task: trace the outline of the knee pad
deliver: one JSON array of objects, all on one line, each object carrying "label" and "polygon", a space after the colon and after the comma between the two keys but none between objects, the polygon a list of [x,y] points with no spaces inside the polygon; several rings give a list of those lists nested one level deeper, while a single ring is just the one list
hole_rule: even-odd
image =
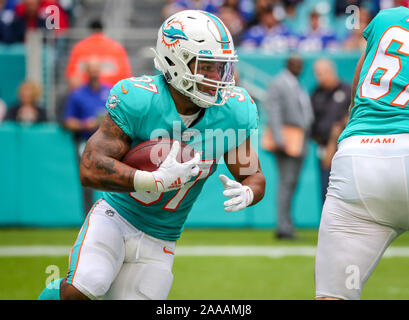
[{"label": "knee pad", "polygon": [[[109,289],[110,285],[110,280],[101,272],[86,272],[88,273],[81,274],[81,276],[76,278],[71,284],[78,290],[92,300],[98,299],[104,296]],[[86,282],[81,280],[86,279]]]},{"label": "knee pad", "polygon": [[157,263],[124,263],[117,277],[112,284],[104,298],[108,300],[163,300],[167,299],[173,280],[173,274],[167,267]]},{"label": "knee pad", "polygon": [[173,275],[171,271],[167,269],[162,267],[158,264],[142,264],[140,270],[141,276],[140,280],[135,287],[136,291],[151,300],[166,300],[173,282]]}]

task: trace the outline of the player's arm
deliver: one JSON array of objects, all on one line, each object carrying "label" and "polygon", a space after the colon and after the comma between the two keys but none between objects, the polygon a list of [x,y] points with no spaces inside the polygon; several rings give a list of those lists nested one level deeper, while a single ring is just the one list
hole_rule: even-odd
[{"label": "player's arm", "polygon": [[176,180],[180,180],[182,184],[186,183],[191,177],[197,175],[199,170],[200,155],[197,153],[193,159],[183,163],[179,163],[176,159],[180,147],[180,143],[174,143],[166,159],[156,171],[150,172],[135,169],[125,164],[120,161],[131,148],[131,140],[113,120],[109,114],[106,115],[97,131],[91,136],[87,143],[82,156],[80,166],[80,176],[82,185],[105,191],[116,192],[124,192],[145,191],[164,192],[173,190],[172,183]]},{"label": "player's arm", "polygon": [[126,153],[130,150],[131,144],[131,140],[119,127],[111,118],[109,114],[107,114],[98,129],[90,138],[87,143],[82,156],[80,166],[80,173],[81,183],[85,186],[91,187],[100,190],[118,192],[131,192],[135,191],[134,184],[134,177],[136,170],[120,161]]},{"label": "player's arm", "polygon": [[360,76],[361,71],[365,58],[365,48],[357,64],[354,75],[352,84],[351,97],[351,101],[348,112],[350,113],[352,108],[354,107],[354,101]]},{"label": "player's arm", "polygon": [[227,152],[224,156],[225,162],[229,170],[235,179],[234,181],[223,175],[219,175],[225,189],[223,194],[231,199],[225,201],[225,211],[231,212],[243,209],[248,206],[254,205],[263,198],[265,190],[265,178],[261,170],[259,160],[257,154],[251,145],[249,137],[240,146]]}]

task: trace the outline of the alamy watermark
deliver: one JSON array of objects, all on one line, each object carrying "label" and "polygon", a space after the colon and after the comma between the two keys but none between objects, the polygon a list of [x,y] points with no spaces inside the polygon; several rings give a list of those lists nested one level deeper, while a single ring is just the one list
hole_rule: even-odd
[{"label": "alamy watermark", "polygon": [[[220,159],[220,163],[224,162],[228,165],[239,165],[239,173],[242,175],[251,175],[257,172],[258,166],[258,129],[235,129],[231,128],[223,129],[219,128],[215,129],[205,129],[203,132],[194,128],[189,128],[182,132],[181,121],[173,121],[172,135],[165,129],[156,129],[151,132],[150,140],[165,139],[172,139],[186,143],[189,142],[189,146],[201,154],[202,160]],[[150,150],[150,161],[159,166],[164,160],[163,154],[167,154],[170,150],[171,144],[165,145],[161,144],[157,144]],[[190,148],[182,149],[181,158],[177,160],[183,162],[190,160],[193,156]],[[245,142],[249,137],[251,141],[251,146]]]},{"label": "alamy watermark", "polygon": [[54,282],[54,281],[59,279],[60,277],[60,270],[58,266],[54,265],[48,265],[45,270],[46,275],[47,274],[51,274],[46,278],[45,285],[50,289],[58,289],[59,284]]},{"label": "alamy watermark", "polygon": [[360,288],[360,270],[358,266],[356,265],[348,265],[345,270],[345,274],[347,274],[348,275],[345,281],[345,285],[347,289],[352,290],[359,290]]},{"label": "alamy watermark", "polygon": [[348,16],[345,21],[345,25],[348,30],[356,29],[360,29],[360,10],[358,6],[354,5],[349,5],[348,7],[347,5],[345,12]]},{"label": "alamy watermark", "polygon": [[53,30],[60,29],[60,10],[58,6],[54,5],[48,5],[45,9],[45,25],[48,30]]}]

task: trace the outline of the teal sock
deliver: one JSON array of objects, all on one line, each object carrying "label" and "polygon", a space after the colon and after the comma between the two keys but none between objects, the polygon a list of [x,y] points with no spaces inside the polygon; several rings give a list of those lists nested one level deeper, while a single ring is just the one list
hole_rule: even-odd
[{"label": "teal sock", "polygon": [[60,300],[60,287],[61,281],[65,278],[60,278],[50,283],[42,292],[38,298],[38,300]]}]

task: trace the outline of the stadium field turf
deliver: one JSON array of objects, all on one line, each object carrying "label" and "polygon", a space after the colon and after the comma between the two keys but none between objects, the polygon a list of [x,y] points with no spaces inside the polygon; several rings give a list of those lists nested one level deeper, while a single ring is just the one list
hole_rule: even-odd
[{"label": "stadium field turf", "polygon": [[[186,229],[178,242],[173,272],[175,277],[169,299],[206,300],[217,299],[240,300],[251,300],[312,299],[314,294],[314,251],[317,239],[317,230],[298,230],[296,241],[278,241],[274,239],[270,230],[231,229]],[[56,276],[55,272],[59,272],[62,278],[67,272],[68,258],[67,253],[74,241],[79,229],[0,229],[0,281],[2,288],[0,292],[0,299],[36,299],[44,287],[48,277]],[[382,260],[364,288],[362,299],[409,299],[409,279],[405,276],[409,266],[409,234],[404,234],[394,242],[391,249],[399,249]],[[34,246],[41,249],[60,249],[60,253],[34,254],[28,253]],[[16,248],[26,249],[19,252]]]}]

